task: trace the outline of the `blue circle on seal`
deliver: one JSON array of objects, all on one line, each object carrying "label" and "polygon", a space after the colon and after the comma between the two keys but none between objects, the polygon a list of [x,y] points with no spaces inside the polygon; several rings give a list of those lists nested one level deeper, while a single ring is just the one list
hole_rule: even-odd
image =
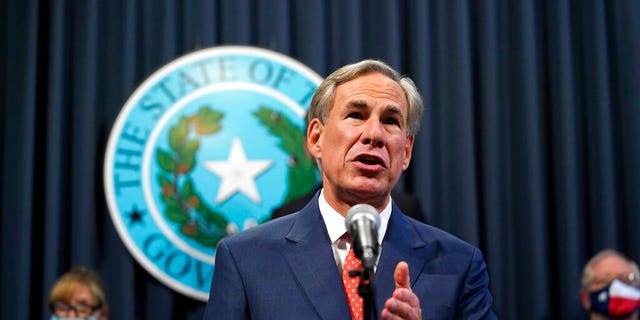
[{"label": "blue circle on seal", "polygon": [[190,297],[203,301],[208,299],[211,279],[215,268],[215,246],[224,238],[268,220],[273,209],[312,190],[318,182],[317,173],[311,159],[304,153],[305,122],[304,117],[313,94],[322,78],[307,67],[288,57],[265,49],[237,46],[223,46],[198,51],[177,59],[158,70],[138,87],[125,104],[112,129],[106,152],[104,168],[105,193],[111,217],[119,235],[136,260],[149,272],[167,286]]}]

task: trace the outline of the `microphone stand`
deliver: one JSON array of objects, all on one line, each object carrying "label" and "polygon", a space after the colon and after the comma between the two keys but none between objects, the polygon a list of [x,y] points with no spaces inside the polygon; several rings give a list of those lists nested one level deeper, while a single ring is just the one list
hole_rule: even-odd
[{"label": "microphone stand", "polygon": [[361,270],[353,270],[349,271],[349,277],[353,277],[360,276],[360,282],[358,286],[358,293],[363,299],[363,303],[364,315],[363,319],[368,320],[377,320],[377,309],[375,303],[375,287],[373,283],[373,268],[368,268],[363,265]]}]

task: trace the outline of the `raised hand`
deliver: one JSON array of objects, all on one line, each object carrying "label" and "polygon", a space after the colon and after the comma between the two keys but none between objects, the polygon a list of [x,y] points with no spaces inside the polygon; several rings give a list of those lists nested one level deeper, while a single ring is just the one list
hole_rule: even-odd
[{"label": "raised hand", "polygon": [[414,294],[410,286],[409,271],[408,264],[403,261],[398,263],[394,272],[394,278],[396,287],[391,297],[386,300],[384,307],[381,313],[381,317],[386,320],[399,319],[417,320],[422,319],[422,315],[419,298]]}]

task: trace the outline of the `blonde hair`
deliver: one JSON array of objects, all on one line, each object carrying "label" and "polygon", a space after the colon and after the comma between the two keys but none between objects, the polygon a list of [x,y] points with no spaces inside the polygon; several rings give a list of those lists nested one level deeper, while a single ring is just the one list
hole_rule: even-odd
[{"label": "blonde hair", "polygon": [[106,291],[104,283],[101,277],[96,272],[85,267],[74,267],[59,278],[52,288],[49,297],[49,303],[60,301],[66,301],[70,300],[74,292],[81,286],[86,286],[96,299],[99,308],[104,308],[108,306]]}]

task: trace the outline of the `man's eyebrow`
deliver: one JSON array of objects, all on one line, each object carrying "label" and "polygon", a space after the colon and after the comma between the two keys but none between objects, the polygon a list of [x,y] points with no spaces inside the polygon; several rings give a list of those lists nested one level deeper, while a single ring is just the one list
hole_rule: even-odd
[{"label": "man's eyebrow", "polygon": [[402,111],[401,110],[398,106],[394,105],[388,105],[387,107],[387,111],[394,114],[401,115],[402,115]]},{"label": "man's eyebrow", "polygon": [[367,108],[368,104],[367,105],[366,101],[360,100],[352,100],[354,101],[349,101],[348,106],[349,107],[358,109],[362,109]]},{"label": "man's eyebrow", "polygon": [[[354,100],[348,102],[347,106],[351,108],[359,109],[363,109],[367,108],[368,105],[366,101],[360,100]],[[396,105],[387,105],[386,107],[386,111],[395,114],[402,115],[402,110]]]}]

